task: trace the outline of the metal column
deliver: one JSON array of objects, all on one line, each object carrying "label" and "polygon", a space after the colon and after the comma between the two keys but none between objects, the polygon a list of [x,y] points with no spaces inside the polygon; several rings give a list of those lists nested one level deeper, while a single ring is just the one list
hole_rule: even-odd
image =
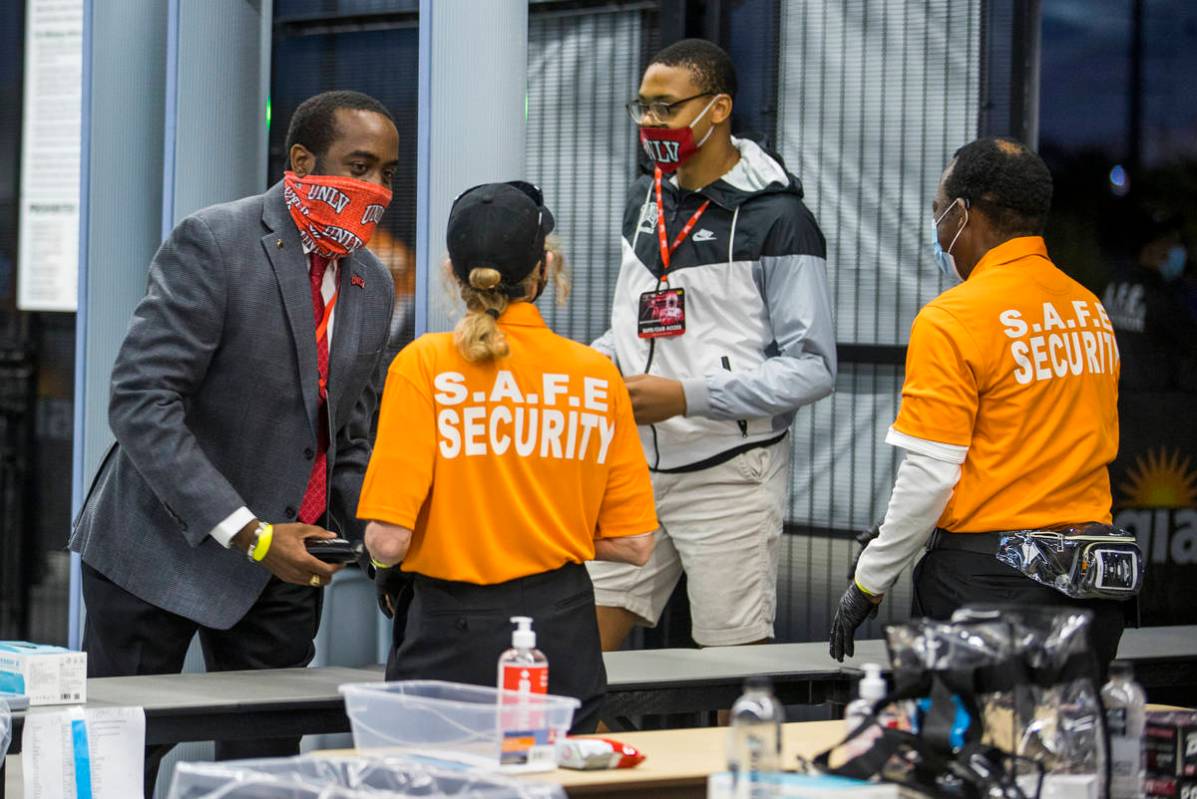
[{"label": "metal column", "polygon": [[[76,346],[75,449],[72,479],[72,515],[77,514],[102,455],[113,440],[106,418],[111,369],[134,307],[145,292],[148,265],[163,238],[180,218],[204,206],[259,192],[266,186],[266,96],[268,91],[271,0],[214,0],[205,3],[171,2],[146,4],[143,0],[88,0],[85,5],[80,229],[79,302]],[[72,562],[69,642],[73,648],[80,646],[82,613],[78,558]]]},{"label": "metal column", "polygon": [[465,189],[484,182],[518,179],[524,177],[524,140],[526,109],[527,33],[527,0],[435,0],[420,0],[419,129],[417,195],[417,271],[416,334],[450,328],[454,315],[445,301],[440,269],[445,255],[445,229],[452,200]]}]

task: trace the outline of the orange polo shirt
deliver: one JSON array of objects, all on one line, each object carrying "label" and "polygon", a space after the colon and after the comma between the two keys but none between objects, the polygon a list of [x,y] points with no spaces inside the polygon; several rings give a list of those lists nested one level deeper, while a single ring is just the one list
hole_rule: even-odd
[{"label": "orange polo shirt", "polygon": [[510,355],[496,361],[469,363],[459,355],[451,333],[426,334],[405,348],[390,365],[382,399],[378,432],[359,502],[357,517],[411,528],[414,535],[402,570],[440,579],[492,585],[595,558],[594,539],[646,534],[658,529],[652,487],[626,388],[613,362],[594,350],[549,331],[534,304],[520,302],[512,304],[497,321],[510,344]]},{"label": "orange polo shirt", "polygon": [[966,280],[928,303],[917,316],[911,331],[901,405],[893,430],[915,438],[968,448],[960,477],[938,526],[954,532],[998,531],[1086,521],[1110,522],[1111,494],[1107,467],[1118,450],[1117,390],[1120,359],[1110,321],[1099,299],[1052,264],[1041,237],[1020,237],[989,250]]}]

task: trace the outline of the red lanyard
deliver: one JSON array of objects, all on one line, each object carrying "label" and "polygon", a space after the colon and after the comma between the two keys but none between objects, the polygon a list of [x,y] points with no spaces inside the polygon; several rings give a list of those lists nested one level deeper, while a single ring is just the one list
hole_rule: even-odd
[{"label": "red lanyard", "polygon": [[333,310],[337,302],[339,294],[339,286],[325,305],[322,317],[316,329],[316,340],[318,342],[325,338]]},{"label": "red lanyard", "polygon": [[[672,245],[668,244],[662,195],[662,172],[658,167],[655,171],[655,192],[658,215],[657,225],[661,259],[665,273],[669,269],[671,256],[691,232],[711,203],[710,199],[706,200],[691,217],[673,241]],[[667,280],[667,274],[663,274],[662,279]]]},{"label": "red lanyard", "polygon": [[[339,295],[339,286],[325,305],[322,317],[316,329],[316,340],[318,348],[321,341],[325,341],[327,346],[327,332],[333,310],[337,302]],[[321,400],[327,399],[327,374],[318,376],[318,381],[319,395]]]}]

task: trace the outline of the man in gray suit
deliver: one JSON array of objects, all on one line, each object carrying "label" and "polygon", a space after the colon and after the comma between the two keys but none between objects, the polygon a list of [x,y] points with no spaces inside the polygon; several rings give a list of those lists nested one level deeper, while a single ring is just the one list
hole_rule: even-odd
[{"label": "man in gray suit", "polygon": [[[113,370],[109,418],[117,443],[105,457],[72,533],[70,548],[82,555],[89,676],[109,676],[179,672],[192,637],[198,633],[209,670],[297,667],[310,663],[321,607],[321,589],[338,569],[307,554],[305,539],[362,536],[354,511],[371,448],[371,422],[386,365],[382,362],[394,300],[391,274],[363,245],[390,201],[399,137],[390,112],[374,99],[355,92],[330,92],[308,99],[294,112],[287,138],[291,171],[264,194],[200,210],[177,225],[150,264],[148,290],[134,314]],[[279,755],[298,752],[298,739],[217,743],[217,758]],[[165,749],[147,752],[147,796]]]}]

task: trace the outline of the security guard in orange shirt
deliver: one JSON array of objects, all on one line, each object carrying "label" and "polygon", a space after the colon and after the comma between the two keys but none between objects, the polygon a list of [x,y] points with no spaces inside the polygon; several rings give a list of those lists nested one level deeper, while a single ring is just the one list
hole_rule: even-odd
[{"label": "security guard in orange shirt", "polygon": [[935,256],[943,271],[962,281],[927,304],[916,317],[910,336],[900,410],[886,441],[906,451],[878,537],[864,548],[831,627],[831,654],[838,659],[853,654],[853,634],[920,549],[929,548],[914,572],[914,615],[947,620],[957,608],[972,602],[1084,606],[1094,611],[1093,642],[1101,664],[1113,659],[1124,624],[1121,603],[1107,599],[1072,599],[996,559],[1001,532],[1111,521],[1111,493],[1107,468],[1118,450],[1117,388],[1120,359],[1108,315],[1096,297],[1051,263],[1041,235],[1050,206],[1053,182],[1044,161],[1017,141],[989,138],[961,147],[943,174],[933,206]]},{"label": "security guard in orange shirt", "polygon": [[549,660],[549,692],[583,700],[573,731],[594,731],[606,684],[591,582],[582,563],[596,559],[644,565],[650,555],[657,522],[650,479],[626,387],[612,362],[597,351],[552,333],[533,304],[544,288],[555,265],[544,244],[554,222],[537,188],[525,183],[483,184],[456,199],[448,223],[448,252],[467,312],[453,333],[426,334],[404,349],[390,366],[382,401],[377,439],[362,490],[357,516],[369,521],[364,540],[376,566],[397,567],[414,577],[409,609],[396,608],[396,639],[387,665],[387,679],[438,679],[494,686],[499,655],[511,644],[511,616],[532,616],[539,646]]}]

